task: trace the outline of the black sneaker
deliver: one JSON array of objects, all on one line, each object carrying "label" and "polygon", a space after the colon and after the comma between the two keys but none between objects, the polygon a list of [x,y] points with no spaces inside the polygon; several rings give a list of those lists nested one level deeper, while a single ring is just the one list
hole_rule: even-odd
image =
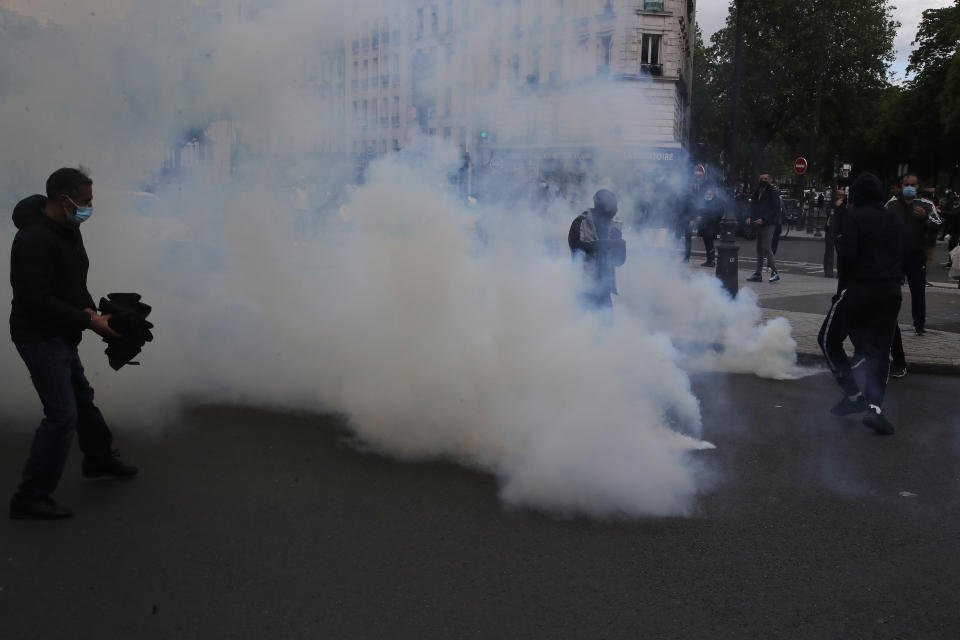
[{"label": "black sneaker", "polygon": [[780,277],[778,273],[779,272],[773,271],[769,278],[769,282],[775,282],[781,279],[780,278]]},{"label": "black sneaker", "polygon": [[890,435],[894,433],[894,427],[880,410],[877,406],[871,405],[867,414],[863,419],[863,424],[871,428],[879,435]]},{"label": "black sneaker", "polygon": [[762,282],[763,278],[761,274],[757,273],[756,273],[746,279],[747,282]]},{"label": "black sneaker", "polygon": [[57,503],[49,496],[33,497],[23,495],[18,493],[13,496],[10,503],[10,517],[14,519],[62,519],[71,517],[73,514],[71,510]]},{"label": "black sneaker", "polygon": [[712,268],[716,266],[715,262],[711,260],[709,260],[699,265],[702,267],[708,267]]},{"label": "black sneaker", "polygon": [[856,400],[852,400],[847,397],[845,397],[835,405],[830,410],[833,415],[840,417],[862,412],[867,410],[867,403],[861,394]]},{"label": "black sneaker", "polygon": [[907,374],[907,370],[906,363],[891,363],[889,371],[889,376],[896,378],[902,378]]},{"label": "black sneaker", "polygon": [[925,335],[925,330],[923,326],[915,326],[915,333],[917,336],[921,336]]},{"label": "black sneaker", "polygon": [[850,363],[851,369],[856,369],[860,367],[865,361],[865,357],[863,354],[855,352],[851,358]]},{"label": "black sneaker", "polygon": [[134,476],[139,472],[137,467],[125,464],[119,459],[119,454],[117,450],[112,450],[109,454],[101,456],[88,456],[84,458],[82,465],[82,475],[86,478],[115,477],[113,478],[128,478]]}]

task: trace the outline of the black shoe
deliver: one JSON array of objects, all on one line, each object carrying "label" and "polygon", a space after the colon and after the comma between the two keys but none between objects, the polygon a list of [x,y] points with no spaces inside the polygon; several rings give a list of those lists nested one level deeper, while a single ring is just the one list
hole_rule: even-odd
[{"label": "black shoe", "polygon": [[925,335],[925,330],[923,326],[915,326],[915,332],[917,336],[921,336]]},{"label": "black shoe", "polygon": [[933,286],[929,281],[925,282],[925,286],[928,287],[933,287]]},{"label": "black shoe", "polygon": [[951,261],[947,261],[941,265],[942,267],[943,268],[948,269],[951,267],[952,263]]},{"label": "black shoe", "polygon": [[761,274],[757,273],[756,273],[746,279],[747,282],[762,282],[763,278]]},{"label": "black shoe", "polygon": [[867,403],[861,394],[856,400],[850,400],[847,396],[835,405],[830,410],[833,415],[840,417],[862,412],[867,410]]},{"label": "black shoe", "polygon": [[125,464],[119,459],[117,450],[113,450],[109,454],[101,456],[88,456],[84,458],[82,465],[82,475],[86,478],[112,477],[117,478],[128,478],[134,476],[139,472],[137,467]]},{"label": "black shoe", "polygon": [[906,363],[891,363],[889,371],[889,376],[896,378],[900,378],[905,377],[907,372]]},{"label": "black shoe", "polygon": [[10,517],[14,519],[59,519],[68,518],[73,515],[71,510],[57,503],[49,496],[33,497],[18,494],[13,495],[10,505]]},{"label": "black shoe", "polygon": [[773,271],[769,278],[769,282],[775,282],[781,279],[780,278],[780,277],[778,273],[779,272]]},{"label": "black shoe", "polygon": [[879,435],[890,435],[894,433],[894,427],[880,410],[877,406],[870,406],[868,414],[863,419],[863,424],[873,429]]},{"label": "black shoe", "polygon": [[709,260],[699,265],[702,267],[708,267],[712,268],[716,266],[715,262],[711,260]]}]

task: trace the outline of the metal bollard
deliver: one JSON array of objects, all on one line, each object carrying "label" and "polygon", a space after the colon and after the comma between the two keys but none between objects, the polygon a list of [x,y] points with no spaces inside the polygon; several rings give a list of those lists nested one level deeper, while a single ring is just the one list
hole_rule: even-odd
[{"label": "metal bollard", "polygon": [[724,288],[730,293],[731,297],[737,297],[739,283],[738,262],[739,245],[730,237],[725,237],[717,243],[716,248],[717,252],[716,275],[721,281]]}]

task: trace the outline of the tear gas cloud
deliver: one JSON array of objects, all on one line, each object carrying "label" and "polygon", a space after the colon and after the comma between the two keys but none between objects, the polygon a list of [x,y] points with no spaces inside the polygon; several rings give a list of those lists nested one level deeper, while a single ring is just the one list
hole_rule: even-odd
[{"label": "tear gas cloud", "polygon": [[[80,351],[108,421],[132,429],[172,422],[184,397],[342,413],[361,440],[389,455],[411,460],[449,458],[496,474],[504,502],[570,513],[615,516],[690,514],[700,480],[689,452],[712,446],[701,440],[701,413],[686,370],[694,366],[783,378],[793,371],[795,345],[785,320],[762,324],[756,300],[746,293],[731,301],[711,275],[689,274],[641,230],[627,231],[628,261],[617,273],[621,291],[612,319],[580,310],[575,295],[581,269],[571,261],[564,241],[570,222],[600,185],[620,193],[622,214],[631,212],[639,180],[599,148],[593,168],[565,197],[533,211],[524,175],[505,171],[476,178],[480,202],[467,205],[456,188],[463,159],[454,142],[410,134],[399,153],[381,155],[367,167],[362,184],[331,140],[343,125],[344,105],[317,88],[326,58],[342,44],[343,5],[338,2],[258,2],[228,20],[223,6],[217,19],[196,19],[215,3],[191,2],[135,3],[107,15],[75,6],[34,19],[0,8],[0,131],[5,142],[0,188],[7,212],[21,198],[42,190],[47,174],[61,166],[86,165],[95,181],[95,215],[83,228],[91,265],[89,284],[95,298],[110,291],[139,291],[153,307],[156,339],[140,356],[143,366],[109,371],[101,342],[88,335]],[[40,409],[23,366],[9,342],[1,346],[7,428],[32,429]],[[535,126],[544,97],[504,85],[474,102],[473,123],[504,121]],[[603,138],[603,97],[611,86],[600,85],[565,107],[564,126]],[[230,140],[228,155],[202,151],[196,167],[186,166],[191,137],[198,132]],[[433,71],[436,78],[473,64],[469,49]],[[173,148],[183,153],[178,173],[161,171]],[[2,249],[7,252],[15,229],[4,215]],[[694,345],[721,341],[722,353]],[[661,197],[675,188],[667,181],[656,186]],[[487,18],[477,19],[478,30],[494,29]]]}]

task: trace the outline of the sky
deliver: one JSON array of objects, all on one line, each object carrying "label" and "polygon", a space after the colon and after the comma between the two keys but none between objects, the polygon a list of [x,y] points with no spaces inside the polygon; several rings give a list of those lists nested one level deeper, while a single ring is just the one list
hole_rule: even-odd
[{"label": "sky", "polygon": [[[898,80],[904,79],[912,42],[925,9],[945,7],[953,4],[953,0],[893,0],[896,8],[894,15],[901,25],[895,41],[896,59],[891,68],[892,72]],[[697,19],[703,33],[705,42],[709,42],[710,36],[724,25],[729,4],[726,0],[701,0],[697,6]]]},{"label": "sky", "polygon": [[[954,0],[893,0],[896,7],[895,16],[901,24],[895,43],[896,59],[891,69],[897,79],[903,79],[911,47],[923,10],[948,6],[952,4]],[[726,0],[701,0],[697,5],[698,21],[702,29],[705,41],[709,41],[710,36],[723,26],[729,4]],[[0,0],[0,6],[42,19],[48,18],[63,10],[65,4],[60,0]],[[91,10],[114,15],[121,14],[129,8],[130,0],[86,0],[83,4]]]}]

